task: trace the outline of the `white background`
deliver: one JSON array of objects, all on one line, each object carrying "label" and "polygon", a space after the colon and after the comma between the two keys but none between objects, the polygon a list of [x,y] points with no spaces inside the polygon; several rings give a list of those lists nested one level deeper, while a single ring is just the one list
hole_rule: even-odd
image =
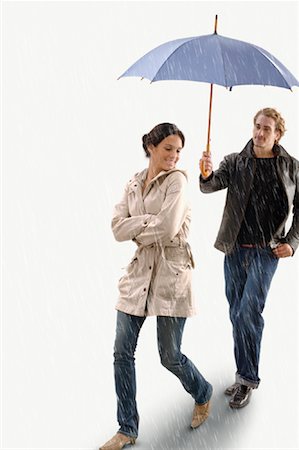
[{"label": "white background", "polygon": [[[154,47],[171,39],[213,33],[215,13],[219,15],[218,33],[262,46],[280,60],[299,77],[298,38],[298,2],[43,2],[2,2],[1,6],[2,80],[2,232],[1,359],[1,449],[95,449],[117,431],[112,357],[116,315],[117,281],[135,248],[132,243],[115,243],[110,228],[111,213],[128,179],[147,165],[141,145],[141,136],[159,122],[175,122],[185,132],[186,142],[179,166],[188,170],[193,217],[190,241],[195,257],[194,288],[199,305],[199,315],[187,321],[182,348],[214,386],[213,408],[209,420],[195,432],[189,429],[193,402],[174,376],[160,366],[156,345],[155,318],[149,318],[143,328],[136,353],[139,409],[141,420],[137,449],[277,449],[298,448],[298,256],[280,261],[265,308],[265,325],[260,368],[261,384],[248,407],[240,411],[230,411],[222,390],[235,379],[231,332],[223,280],[223,254],[213,248],[223,209],[225,192],[205,196],[198,189],[198,161],[206,141],[209,86],[203,83],[176,81],[152,83],[134,78],[117,79],[135,60]],[[260,107],[275,106],[286,119],[287,133],[280,143],[298,159],[298,87],[293,92],[273,87],[236,87],[231,92],[215,85],[211,147],[216,167],[225,154],[241,150],[251,136],[253,115]]]}]

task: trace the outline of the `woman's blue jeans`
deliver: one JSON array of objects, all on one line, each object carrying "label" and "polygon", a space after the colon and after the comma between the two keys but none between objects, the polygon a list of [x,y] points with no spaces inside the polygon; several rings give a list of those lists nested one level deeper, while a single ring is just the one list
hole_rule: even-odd
[{"label": "woman's blue jeans", "polygon": [[[134,316],[118,311],[117,316],[117,321],[115,345],[114,350],[114,364],[115,382],[117,398],[117,416],[120,427],[119,432],[128,436],[137,437],[139,420],[136,402],[136,391],[135,360],[134,355],[140,330],[145,320],[145,317]],[[195,366],[186,356],[181,353],[181,342],[186,318],[157,316],[157,333],[158,347],[162,365],[178,377],[184,388],[194,399],[196,403],[201,404],[206,403],[210,398],[212,394],[212,386],[208,383]]]},{"label": "woman's blue jeans", "polygon": [[278,264],[278,260],[274,255],[269,247],[263,248],[246,248],[238,247],[230,254],[225,256],[224,265],[224,269],[226,285],[226,294],[230,308],[230,317],[233,327],[234,349],[235,359],[237,368],[236,381],[253,388],[257,388],[259,384],[260,380],[258,372],[261,342],[264,325],[264,321],[262,314],[270,285]]}]

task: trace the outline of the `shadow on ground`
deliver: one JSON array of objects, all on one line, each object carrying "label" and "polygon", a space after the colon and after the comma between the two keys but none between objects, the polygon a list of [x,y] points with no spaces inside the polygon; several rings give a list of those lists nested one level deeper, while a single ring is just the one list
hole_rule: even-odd
[{"label": "shadow on ground", "polygon": [[215,392],[215,388],[212,400],[212,407],[210,415],[206,422],[197,429],[193,431],[190,427],[193,403],[189,398],[179,397],[175,402],[170,400],[168,405],[161,405],[152,417],[142,421],[142,430],[133,450],[198,450],[203,449],[208,450],[242,448],[239,440],[243,441],[244,435],[242,431],[248,430],[248,424],[254,414],[254,400],[249,408],[245,408],[241,410],[232,410],[228,405],[229,398],[225,396],[222,389]]}]

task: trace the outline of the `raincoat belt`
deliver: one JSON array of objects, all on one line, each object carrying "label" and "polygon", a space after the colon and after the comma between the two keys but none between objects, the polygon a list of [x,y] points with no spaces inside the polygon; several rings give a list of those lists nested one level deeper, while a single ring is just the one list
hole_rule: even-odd
[{"label": "raincoat belt", "polygon": [[160,243],[155,243],[148,245],[143,245],[139,243],[135,240],[135,241],[138,246],[137,252],[135,254],[136,257],[143,249],[147,249],[154,248],[158,249],[161,251],[161,255],[164,260],[166,259],[165,254],[165,248],[186,248],[188,254],[190,258],[191,267],[194,269],[195,268],[195,264],[193,255],[191,249],[190,244],[184,240],[179,237],[178,237],[174,240],[170,241],[165,245],[162,246]]}]

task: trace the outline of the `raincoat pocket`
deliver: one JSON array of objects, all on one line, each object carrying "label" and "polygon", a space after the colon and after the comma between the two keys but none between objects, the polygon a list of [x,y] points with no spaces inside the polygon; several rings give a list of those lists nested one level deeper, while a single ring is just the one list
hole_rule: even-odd
[{"label": "raincoat pocket", "polygon": [[172,261],[164,259],[161,262],[157,275],[157,295],[164,300],[173,301],[183,301],[187,300],[191,298],[191,281],[192,269],[190,260],[186,262]]},{"label": "raincoat pocket", "polygon": [[185,262],[187,264],[190,260],[190,256],[187,247],[165,247],[164,250],[164,255],[167,262],[171,262],[182,263],[184,266]]},{"label": "raincoat pocket", "polygon": [[118,283],[118,287],[119,291],[121,297],[126,297],[130,296],[131,293],[133,288],[134,278],[135,273],[137,269],[137,261],[138,263],[137,257],[136,258],[135,256],[126,268],[126,272],[120,279]]}]

